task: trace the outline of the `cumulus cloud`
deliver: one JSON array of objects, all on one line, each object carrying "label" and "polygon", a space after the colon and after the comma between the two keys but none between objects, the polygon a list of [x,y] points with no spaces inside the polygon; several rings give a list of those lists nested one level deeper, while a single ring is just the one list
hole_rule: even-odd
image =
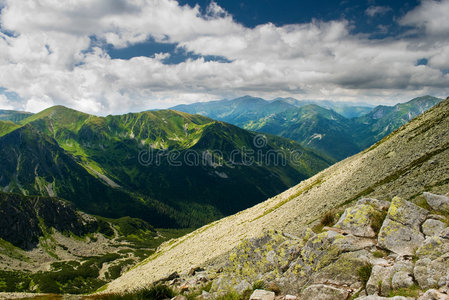
[{"label": "cumulus cloud", "polygon": [[[159,107],[169,107],[182,102],[200,101],[251,94],[268,98],[287,96],[302,98],[354,100],[405,100],[420,94],[444,95],[449,84],[449,78],[444,70],[448,69],[449,41],[430,37],[448,32],[449,28],[438,30],[432,22],[436,16],[431,13],[444,11],[449,1],[425,1],[399,21],[402,26],[410,26],[419,31],[419,37],[386,38],[382,40],[351,34],[349,23],[344,20],[324,22],[315,20],[310,23],[279,26],[269,23],[249,29],[234,21],[231,15],[213,1],[202,14],[199,7],[181,6],[174,0],[84,0],[65,2],[54,0],[27,1],[19,0],[4,0],[5,7],[1,10],[0,55],[0,86],[18,94],[22,101],[16,101],[0,98],[0,105],[33,111],[38,111],[54,104],[62,104],[94,114],[121,113]],[[177,64],[165,64],[171,53],[159,53],[149,57],[136,57],[129,59],[112,59],[103,46],[108,43],[119,49],[150,39],[165,43],[174,43],[180,48],[200,56]],[[201,56],[224,56],[228,61],[208,61]],[[373,7],[367,14],[375,16],[388,8]],[[429,64],[417,66],[416,61],[425,57]],[[443,13],[437,13],[438,22],[443,23]]]}]

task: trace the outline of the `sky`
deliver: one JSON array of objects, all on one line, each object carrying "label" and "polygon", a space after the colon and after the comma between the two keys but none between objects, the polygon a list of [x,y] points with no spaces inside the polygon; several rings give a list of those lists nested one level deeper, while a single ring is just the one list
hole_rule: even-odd
[{"label": "sky", "polygon": [[447,19],[449,0],[396,1],[378,0],[252,0],[246,1],[224,0],[0,0],[0,109],[12,109],[36,112],[54,105],[63,105],[97,115],[117,114],[150,109],[171,107],[178,104],[232,98],[249,95],[270,99],[278,97],[291,97],[305,99],[364,102],[374,104],[393,104],[428,94],[444,98],[449,95],[449,23]]}]

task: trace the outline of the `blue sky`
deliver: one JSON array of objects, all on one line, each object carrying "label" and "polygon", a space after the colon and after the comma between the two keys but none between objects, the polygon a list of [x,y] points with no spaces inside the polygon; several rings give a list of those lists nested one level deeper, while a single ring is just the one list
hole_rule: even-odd
[{"label": "blue sky", "polygon": [[446,98],[449,84],[449,25],[446,14],[449,9],[449,0],[395,1],[376,0],[310,1],[294,1],[252,0],[248,1],[220,0],[81,0],[68,2],[53,0],[42,0],[35,2],[20,0],[0,0],[0,108],[38,111],[50,106],[60,104],[91,113],[102,115],[169,107],[179,104],[251,95],[271,99],[278,97],[368,102],[374,104],[392,104],[427,94]]}]

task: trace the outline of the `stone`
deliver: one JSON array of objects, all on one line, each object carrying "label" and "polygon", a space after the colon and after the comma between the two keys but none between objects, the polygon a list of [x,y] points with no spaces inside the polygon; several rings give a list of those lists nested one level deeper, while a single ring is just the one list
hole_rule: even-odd
[{"label": "stone", "polygon": [[204,269],[200,267],[195,267],[197,268],[193,268],[189,271],[188,276],[193,276],[198,272],[206,271]]},{"label": "stone", "polygon": [[294,295],[290,295],[288,294],[283,298],[286,300],[295,300],[298,298]]},{"label": "stone", "polygon": [[402,288],[408,288],[412,286],[414,284],[413,279],[413,278],[409,272],[403,271],[399,271],[394,274],[392,278],[392,288],[395,290]]},{"label": "stone", "polygon": [[419,230],[419,226],[425,221],[429,212],[426,210],[412,203],[413,202],[406,201],[398,197],[394,197],[392,201],[387,214],[387,218],[391,219],[404,225],[408,225],[414,229]]},{"label": "stone", "polygon": [[387,294],[391,290],[391,286],[390,282],[391,276],[392,266],[378,265],[374,265],[372,269],[371,275],[366,285],[366,290],[369,295],[376,295]]},{"label": "stone", "polygon": [[378,242],[379,246],[394,252],[399,255],[413,255],[415,251],[424,241],[424,236],[419,230],[415,229],[411,226],[400,223],[391,219],[387,218],[384,222],[378,236]]},{"label": "stone", "polygon": [[372,225],[375,219],[381,216],[381,212],[380,212],[372,206],[367,204],[358,204],[353,207],[347,208],[334,227],[341,229],[356,236],[365,237],[375,237],[377,233],[374,230]]},{"label": "stone", "polygon": [[257,289],[251,294],[250,299],[251,300],[274,300],[275,298],[275,293],[270,291],[263,290]]},{"label": "stone", "polygon": [[449,300],[449,296],[446,294],[444,294],[439,291],[434,289],[431,289],[427,291],[422,296],[417,299],[420,300]]},{"label": "stone", "polygon": [[323,300],[346,300],[350,294],[347,290],[321,284],[316,285],[312,285],[308,287],[302,292],[300,300],[314,300],[318,299]]},{"label": "stone", "polygon": [[449,239],[442,238],[441,235],[445,232],[441,232],[440,236],[435,236],[427,237],[426,239],[418,249],[417,248],[416,255],[420,258],[429,258],[432,260],[436,259],[442,255],[449,252]]},{"label": "stone", "polygon": [[316,284],[324,284],[336,286],[353,286],[360,285],[360,277],[358,273],[360,267],[368,264],[370,260],[370,256],[369,252],[365,250],[360,250],[362,251],[342,253],[338,258],[338,259],[322,269],[314,273],[311,279],[311,283]]},{"label": "stone", "polygon": [[354,300],[415,300],[415,298],[400,296],[388,297],[384,297],[373,295],[368,295],[370,296],[359,297]]},{"label": "stone", "polygon": [[448,196],[438,195],[426,192],[422,193],[426,199],[427,203],[435,210],[449,212],[449,198]]},{"label": "stone", "polygon": [[449,252],[434,260],[427,257],[417,261],[414,268],[414,276],[419,285],[423,289],[427,289],[438,286],[441,287],[449,285]]},{"label": "stone", "polygon": [[356,204],[365,204],[370,205],[380,210],[386,210],[389,208],[390,204],[390,202],[376,199],[370,198],[362,198],[356,202],[358,203]]},{"label": "stone", "polygon": [[429,219],[425,221],[422,226],[422,232],[427,236],[437,236],[448,226],[439,220]]}]

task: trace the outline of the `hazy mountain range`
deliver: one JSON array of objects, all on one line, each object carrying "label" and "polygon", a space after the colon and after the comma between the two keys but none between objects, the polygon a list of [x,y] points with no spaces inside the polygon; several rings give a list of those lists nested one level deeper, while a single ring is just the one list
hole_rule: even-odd
[{"label": "hazy mountain range", "polygon": [[242,98],[175,106],[174,109],[194,114],[199,114],[231,123],[249,130],[273,134],[291,139],[306,147],[320,151],[338,161],[363,150],[420,114],[444,99],[427,96],[416,98],[404,103],[393,106],[351,106],[355,104],[326,101],[302,101],[289,98],[278,98],[271,101],[247,96]]}]

